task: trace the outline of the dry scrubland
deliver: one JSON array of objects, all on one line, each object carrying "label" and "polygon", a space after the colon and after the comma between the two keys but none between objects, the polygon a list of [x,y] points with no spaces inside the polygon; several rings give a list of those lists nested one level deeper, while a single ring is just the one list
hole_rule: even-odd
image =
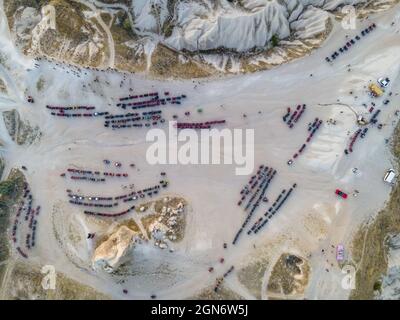
[{"label": "dry scrubland", "polygon": [[[386,274],[388,267],[388,255],[389,249],[386,241],[389,235],[400,234],[400,186],[399,182],[393,191],[385,209],[378,213],[376,217],[362,226],[355,236],[352,251],[353,260],[357,266],[356,283],[356,289],[352,291],[350,299],[373,299],[376,293],[380,291],[382,275]],[[392,145],[393,151],[398,167],[400,166],[400,126],[398,126],[393,138]]]}]

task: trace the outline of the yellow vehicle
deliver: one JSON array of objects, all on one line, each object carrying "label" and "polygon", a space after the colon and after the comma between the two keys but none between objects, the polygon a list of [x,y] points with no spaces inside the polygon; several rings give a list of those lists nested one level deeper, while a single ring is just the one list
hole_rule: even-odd
[{"label": "yellow vehicle", "polygon": [[369,87],[369,89],[372,95],[376,97],[378,97],[382,96],[384,92],[383,91],[378,85],[374,84],[370,84]]}]

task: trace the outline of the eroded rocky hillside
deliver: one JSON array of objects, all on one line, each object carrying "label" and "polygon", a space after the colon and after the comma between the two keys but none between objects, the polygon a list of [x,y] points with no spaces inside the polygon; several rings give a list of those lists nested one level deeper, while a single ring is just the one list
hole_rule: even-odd
[{"label": "eroded rocky hillside", "polygon": [[11,29],[20,48],[27,54],[45,56],[93,67],[116,68],[133,72],[145,72],[155,76],[170,77],[203,77],[220,72],[225,73],[249,72],[268,68],[302,56],[320,45],[330,32],[335,19],[340,18],[342,6],[355,4],[358,14],[390,8],[398,0],[380,0],[376,1],[358,0],[211,0],[19,0],[5,0],[5,7]]}]

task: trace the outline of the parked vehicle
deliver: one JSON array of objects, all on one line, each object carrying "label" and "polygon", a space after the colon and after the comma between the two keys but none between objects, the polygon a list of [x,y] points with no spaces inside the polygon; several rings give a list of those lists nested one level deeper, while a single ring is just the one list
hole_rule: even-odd
[{"label": "parked vehicle", "polygon": [[338,244],[340,245],[337,245],[336,250],[336,260],[339,261],[343,261],[344,259],[344,246],[342,244]]},{"label": "parked vehicle", "polygon": [[388,86],[390,82],[390,79],[388,77],[384,78],[382,77],[378,79],[378,82],[382,88],[383,86],[384,88]]},{"label": "parked vehicle", "polygon": [[339,189],[336,189],[335,192],[335,194],[339,196],[344,199],[347,199],[348,195],[344,192]]},{"label": "parked vehicle", "polygon": [[395,181],[394,180],[396,177],[395,171],[392,169],[388,169],[386,173],[383,180],[388,183],[391,184]]}]

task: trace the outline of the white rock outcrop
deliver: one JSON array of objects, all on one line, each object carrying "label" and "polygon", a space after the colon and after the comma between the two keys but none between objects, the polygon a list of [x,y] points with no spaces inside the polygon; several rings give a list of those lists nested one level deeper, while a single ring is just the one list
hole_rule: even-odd
[{"label": "white rock outcrop", "polygon": [[132,248],[134,244],[137,233],[125,226],[120,226],[117,231],[111,234],[109,238],[98,246],[95,251],[92,260],[93,267],[97,270],[102,269],[108,272],[111,272],[117,268],[121,261]]}]

